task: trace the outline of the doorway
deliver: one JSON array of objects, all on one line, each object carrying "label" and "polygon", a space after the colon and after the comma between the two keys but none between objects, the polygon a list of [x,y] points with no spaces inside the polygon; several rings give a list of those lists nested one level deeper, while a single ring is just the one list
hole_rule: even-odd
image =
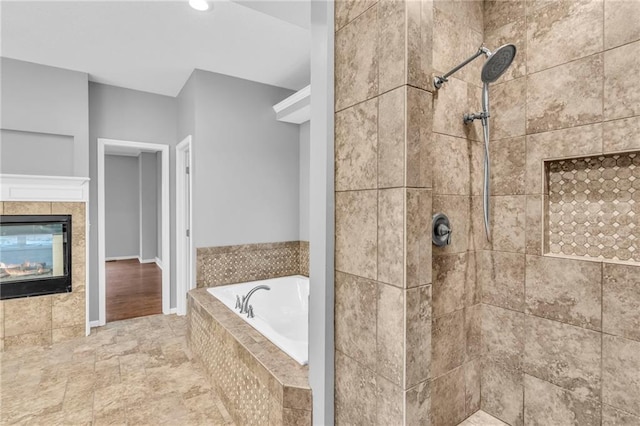
[{"label": "doorway", "polygon": [[[99,138],[98,143],[98,269],[99,290],[98,299],[100,325],[104,325],[107,321],[129,317],[146,315],[149,307],[153,305],[153,292],[149,293],[144,287],[160,284],[161,311],[165,314],[170,313],[170,250],[169,239],[170,235],[169,190],[169,145],[106,139]],[[109,155],[136,155],[136,153],[152,153],[159,157],[158,165],[160,170],[159,186],[160,208],[156,211],[160,219],[157,228],[159,232],[158,256],[151,259],[146,258],[141,250],[137,256],[124,256],[124,258],[107,258],[106,176],[105,171],[106,160]],[[110,279],[117,283],[109,291],[110,312],[107,316],[107,270]],[[128,299],[136,298],[136,313],[131,313],[127,304]],[[145,221],[140,216],[140,225]],[[144,276],[145,282],[138,281]],[[114,314],[111,308],[114,302]],[[144,295],[151,295],[147,300]],[[115,261],[107,264],[107,260]]]},{"label": "doorway", "polygon": [[190,134],[176,146],[176,267],[177,289],[177,315],[186,315],[186,293],[195,286],[194,260],[194,255],[192,219],[192,138]]}]

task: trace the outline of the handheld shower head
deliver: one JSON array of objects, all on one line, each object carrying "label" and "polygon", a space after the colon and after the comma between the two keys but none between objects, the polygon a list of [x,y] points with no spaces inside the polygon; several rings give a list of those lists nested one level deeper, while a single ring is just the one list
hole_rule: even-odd
[{"label": "handheld shower head", "polygon": [[495,50],[487,59],[483,66],[481,74],[481,80],[485,83],[494,83],[508,68],[511,64],[516,54],[516,47],[512,44],[506,44]]}]

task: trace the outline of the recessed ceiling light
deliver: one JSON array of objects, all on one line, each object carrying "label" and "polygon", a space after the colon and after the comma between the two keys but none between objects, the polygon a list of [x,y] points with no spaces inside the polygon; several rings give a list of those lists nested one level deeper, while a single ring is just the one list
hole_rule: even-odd
[{"label": "recessed ceiling light", "polygon": [[209,4],[207,0],[189,0],[189,5],[194,9],[200,11],[205,11],[209,9]]}]

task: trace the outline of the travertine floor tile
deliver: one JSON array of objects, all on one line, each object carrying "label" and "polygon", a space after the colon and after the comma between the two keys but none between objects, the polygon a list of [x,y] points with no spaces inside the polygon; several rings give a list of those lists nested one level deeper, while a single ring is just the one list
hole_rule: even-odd
[{"label": "travertine floor tile", "polygon": [[214,425],[233,424],[232,420],[198,364],[193,361],[186,340],[186,322],[183,317],[157,315],[110,323],[103,327],[93,329],[91,335],[42,348],[29,348],[0,354],[0,425],[23,423],[48,425],[87,424],[147,424]]}]

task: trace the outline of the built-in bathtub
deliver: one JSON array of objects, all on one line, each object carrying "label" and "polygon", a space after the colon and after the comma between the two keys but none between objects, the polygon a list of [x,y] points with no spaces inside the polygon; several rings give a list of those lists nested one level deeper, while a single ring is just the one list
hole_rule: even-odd
[{"label": "built-in bathtub", "polygon": [[[308,361],[308,312],[309,278],[301,275],[291,276],[209,288],[206,290],[220,301],[301,365],[306,365]],[[254,317],[249,318],[247,314],[241,314],[239,309],[235,308],[237,297],[241,299],[252,289],[260,285],[267,285],[270,290],[262,289],[252,294],[249,302],[252,307]]]},{"label": "built-in bathtub", "polygon": [[[311,424],[311,391],[308,384],[308,366],[302,365],[278,347],[290,343],[298,343],[306,332],[307,319],[301,320],[298,315],[290,312],[278,314],[278,309],[274,310],[269,298],[282,301],[280,310],[290,311],[297,297],[307,307],[308,287],[299,281],[307,277],[296,276],[285,279],[278,284],[270,280],[223,286],[214,288],[224,302],[213,296],[207,288],[194,289],[188,293],[188,342],[195,357],[201,361],[214,387],[236,423],[246,425],[258,424],[265,425]],[[243,295],[251,288],[263,283],[271,287],[270,291],[261,290],[254,293],[250,300],[255,315],[253,325],[248,323],[234,310],[236,294]],[[269,321],[273,324],[268,326],[274,331],[280,328],[282,337],[290,342],[279,341],[277,345],[255,329],[256,323]],[[282,325],[293,322],[305,324],[305,330],[292,327],[282,333]],[[228,303],[228,295],[233,303]]]}]

